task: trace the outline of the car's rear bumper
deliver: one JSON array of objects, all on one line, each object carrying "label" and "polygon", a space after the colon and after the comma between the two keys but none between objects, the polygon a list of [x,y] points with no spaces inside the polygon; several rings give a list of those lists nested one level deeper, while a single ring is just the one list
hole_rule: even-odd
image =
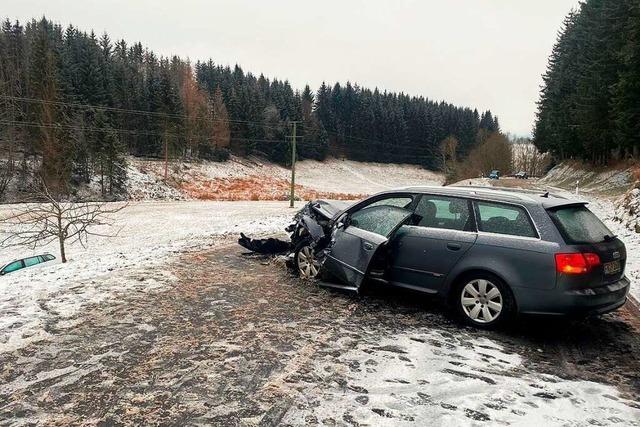
[{"label": "car's rear bumper", "polygon": [[630,287],[630,280],[624,276],[622,279],[602,287],[567,291],[555,290],[544,291],[520,289],[516,294],[516,299],[520,313],[527,314],[568,315],[602,314],[616,310],[625,304]]}]

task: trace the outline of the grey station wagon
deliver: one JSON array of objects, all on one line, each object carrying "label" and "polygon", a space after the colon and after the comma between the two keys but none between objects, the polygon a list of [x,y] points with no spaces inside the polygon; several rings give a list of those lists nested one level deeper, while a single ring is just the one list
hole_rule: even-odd
[{"label": "grey station wagon", "polygon": [[606,313],[617,309],[625,303],[630,285],[624,274],[626,255],[625,245],[586,207],[586,203],[550,194],[468,187],[413,187],[381,193],[347,207],[344,202],[312,201],[296,216],[296,222],[290,226],[294,263],[300,274],[306,277],[326,275],[346,289],[358,290],[366,280],[410,289],[438,296],[449,302],[468,323],[480,327],[493,327],[518,313],[556,315]]}]

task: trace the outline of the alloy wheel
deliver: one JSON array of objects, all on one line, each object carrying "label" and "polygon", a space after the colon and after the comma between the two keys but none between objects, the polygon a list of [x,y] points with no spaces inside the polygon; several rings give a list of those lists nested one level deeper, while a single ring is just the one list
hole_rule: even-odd
[{"label": "alloy wheel", "polygon": [[490,281],[485,279],[477,279],[467,283],[464,287],[461,294],[460,300],[463,311],[467,317],[474,322],[484,324],[493,322],[498,318],[503,310],[503,297],[498,287]]},{"label": "alloy wheel", "polygon": [[304,246],[298,251],[297,255],[297,259],[298,269],[301,277],[306,278],[314,278],[318,275],[320,268],[320,263],[316,258],[314,252],[310,246]]}]

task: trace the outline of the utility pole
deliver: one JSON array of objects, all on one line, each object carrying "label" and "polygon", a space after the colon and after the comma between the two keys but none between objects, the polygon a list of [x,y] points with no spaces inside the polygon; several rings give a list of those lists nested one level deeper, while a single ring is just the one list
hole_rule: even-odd
[{"label": "utility pole", "polygon": [[168,175],[168,140],[166,128],[165,127],[164,136],[164,179],[165,183],[166,183]]},{"label": "utility pole", "polygon": [[290,208],[294,208],[295,188],[295,175],[296,155],[297,157],[296,148],[296,139],[297,121],[292,121],[292,134],[291,139],[292,137],[291,148],[292,148],[291,155],[292,156],[291,161],[291,179],[290,200]]}]

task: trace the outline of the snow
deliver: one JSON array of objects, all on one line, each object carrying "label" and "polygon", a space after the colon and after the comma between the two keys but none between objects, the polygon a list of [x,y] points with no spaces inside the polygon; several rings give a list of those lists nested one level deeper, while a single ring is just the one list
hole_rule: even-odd
[{"label": "snow", "polygon": [[127,181],[126,188],[130,198],[134,200],[151,200],[160,199],[179,200],[186,199],[185,195],[179,190],[166,184],[158,175],[149,173],[143,168],[137,167],[138,163],[129,161],[127,169]]},{"label": "snow", "polygon": [[[290,222],[293,212],[286,203],[278,202],[134,202],[116,215],[112,229],[100,231],[112,234],[120,230],[116,238],[92,238],[86,249],[78,245],[67,247],[68,263],[29,268],[0,277],[0,352],[11,351],[47,337],[45,318],[53,314],[60,319],[70,318],[87,304],[98,302],[123,289],[152,288],[171,279],[171,272],[162,269],[168,257],[186,250],[194,250],[214,244],[216,237],[238,234],[249,229],[252,234],[271,234],[281,232]],[[47,247],[30,250],[22,248],[0,248],[0,265],[27,256],[49,252],[58,257],[56,242]],[[118,271],[142,269],[155,273],[142,275],[135,281],[124,281]],[[0,215],[6,212],[10,205],[0,208]]]},{"label": "snow", "polygon": [[[493,425],[586,425],[596,423],[621,423],[635,426],[640,416],[640,409],[632,407],[634,403],[623,399],[614,387],[586,381],[570,381],[553,376],[529,371],[519,354],[508,353],[500,344],[483,337],[469,337],[463,332],[456,336],[444,331],[416,328],[397,335],[382,336],[376,341],[358,340],[352,350],[339,356],[338,360],[328,358],[316,362],[312,368],[313,376],[322,380],[311,383],[313,388],[302,394],[310,400],[302,402],[302,410],[291,409],[283,420],[293,425],[303,424],[308,418],[323,420],[342,414],[349,414],[350,420],[367,425],[413,425],[430,420],[437,425],[473,425],[488,420]],[[346,384],[327,381],[334,375],[346,374],[335,369],[348,367]]]}]

